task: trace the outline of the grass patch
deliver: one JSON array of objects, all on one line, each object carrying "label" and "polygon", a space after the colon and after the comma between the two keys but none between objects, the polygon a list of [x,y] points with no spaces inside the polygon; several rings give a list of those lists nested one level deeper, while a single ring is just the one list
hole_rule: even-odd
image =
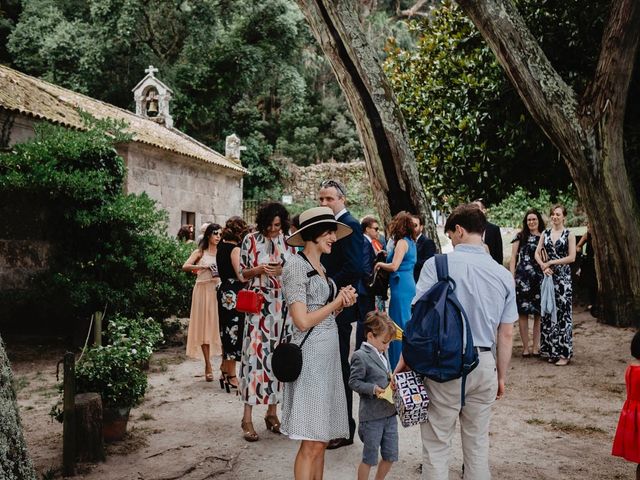
[{"label": "grass patch", "polygon": [[144,421],[156,420],[155,419],[155,417],[151,414],[145,412],[140,415],[139,420]]},{"label": "grass patch", "polygon": [[14,383],[14,387],[16,392],[19,392],[30,385],[30,383],[28,379],[24,376],[19,376],[21,377],[15,377]]},{"label": "grass patch", "polygon": [[530,425],[544,425],[546,422],[540,419],[536,418],[531,418],[526,420],[526,423]]},{"label": "grass patch", "polygon": [[618,394],[623,394],[625,391],[625,386],[623,385],[606,385],[605,390],[611,393]]}]

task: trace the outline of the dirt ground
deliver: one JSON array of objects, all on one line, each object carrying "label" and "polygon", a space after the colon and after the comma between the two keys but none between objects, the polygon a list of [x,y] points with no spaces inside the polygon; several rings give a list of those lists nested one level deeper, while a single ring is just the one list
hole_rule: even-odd
[{"label": "dirt ground", "polygon": [[[493,407],[490,458],[494,479],[630,479],[636,467],[610,455],[612,439],[625,394],[624,375],[632,329],[618,329],[600,324],[588,313],[577,308],[574,317],[575,358],[568,367],[561,368],[533,358],[521,359],[521,345],[517,333],[509,376],[507,395]],[[105,463],[79,465],[77,478],[96,480],[132,479],[136,480],[209,479],[231,480],[257,478],[266,479],[290,479],[298,443],[267,431],[262,420],[266,407],[256,407],[253,420],[261,440],[251,444],[242,440],[240,428],[242,404],[236,396],[225,393],[217,382],[205,383],[201,362],[185,358],[182,347],[169,347],[154,355],[149,374],[149,390],[142,404],[132,410],[127,440],[108,446],[108,457]],[[59,478],[62,455],[62,426],[47,415],[57,396],[55,370],[63,351],[59,348],[8,344],[8,351],[15,375],[22,420],[31,456],[43,478]],[[400,430],[400,461],[391,470],[390,479],[418,479],[420,475],[421,443],[418,426]],[[352,479],[361,457],[361,444],[357,439],[353,446],[327,452],[325,464],[325,479]],[[458,434],[452,449],[450,479],[460,478],[461,452]]]}]

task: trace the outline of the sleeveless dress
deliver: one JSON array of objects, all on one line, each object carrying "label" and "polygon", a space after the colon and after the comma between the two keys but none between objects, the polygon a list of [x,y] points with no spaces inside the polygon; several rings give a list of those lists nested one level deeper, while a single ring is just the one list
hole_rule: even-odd
[{"label": "sleeveless dress", "polygon": [[[410,237],[405,237],[409,247],[397,271],[390,274],[389,282],[390,288],[390,294],[389,315],[394,322],[404,330],[406,324],[411,316],[411,302],[415,295],[416,287],[413,272],[417,257],[416,243]],[[391,341],[388,352],[391,370],[394,370],[397,364],[401,353],[402,343],[398,341]],[[388,252],[387,263],[392,263],[395,247]]]},{"label": "sleeveless dress", "polygon": [[[281,431],[293,440],[310,440],[326,442],[339,438],[349,438],[349,424],[347,414],[347,403],[342,374],[337,326],[334,315],[330,314],[315,327],[302,347],[303,364],[301,373],[296,381],[283,384],[282,421]],[[285,298],[288,305],[298,301],[306,304],[309,311],[316,311],[333,299],[332,292],[337,291],[331,279],[326,280],[314,272],[313,267],[299,255],[295,255],[284,265],[283,282]],[[294,327],[291,341],[299,345],[306,334]]]},{"label": "sleeveless dress", "polygon": [[[245,318],[240,375],[240,393],[244,402],[251,405],[264,404],[275,404],[281,401],[282,384],[276,379],[271,369],[271,356],[279,340],[282,328],[284,327],[288,308],[284,300],[281,277],[262,275],[251,279],[249,288],[261,292],[265,299],[260,314],[246,314]],[[275,262],[285,264],[295,252],[294,248],[286,245],[283,233],[272,240],[260,233],[246,235],[241,248],[240,261],[242,269],[249,269],[265,263]],[[290,332],[284,331],[284,339],[289,336]]]},{"label": "sleeveless dress", "polygon": [[231,260],[231,252],[239,246],[221,241],[218,246],[216,259],[221,282],[218,292],[218,314],[220,322],[220,333],[224,359],[238,361],[241,359],[242,337],[245,315],[235,310],[237,293],[243,288],[243,283],[238,279],[233,267]]},{"label": "sleeveless dress", "polygon": [[527,314],[540,315],[540,288],[543,277],[543,274],[538,264],[535,260],[535,253],[540,237],[539,235],[530,234],[527,239],[523,241],[518,234],[511,242],[520,242],[515,273],[515,281],[517,305],[519,314]]},{"label": "sleeveless dress", "polygon": [[213,276],[213,272],[217,271],[216,264],[216,256],[205,251],[202,256],[196,264],[210,268],[199,270],[193,290],[188,330],[186,352],[187,356],[200,359],[202,355],[201,345],[206,344],[210,345],[210,356],[219,356],[222,352],[219,330],[217,293],[216,286],[219,282],[219,278]]},{"label": "sleeveless dress", "polygon": [[640,463],[640,365],[628,365],[625,375],[625,380],[627,392],[627,398],[623,406],[620,416],[613,444],[612,455],[622,457],[631,462]]},{"label": "sleeveless dress", "polygon": [[[571,358],[573,354],[572,323],[572,292],[571,269],[569,264],[552,266],[556,308],[557,312],[557,321],[553,325],[550,313],[541,317],[541,342],[540,353],[542,357],[559,358]],[[546,229],[543,234],[544,241],[543,246],[550,260],[558,259],[568,256],[569,246],[569,237],[570,233],[568,229],[564,229],[557,241],[554,243],[551,238],[551,229]]]}]

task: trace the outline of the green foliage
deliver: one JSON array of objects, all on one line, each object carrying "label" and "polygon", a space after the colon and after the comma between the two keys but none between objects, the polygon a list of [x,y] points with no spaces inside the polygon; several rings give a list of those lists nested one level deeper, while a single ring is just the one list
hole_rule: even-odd
[{"label": "green foliage", "polygon": [[106,339],[108,344],[116,346],[124,346],[131,352],[132,358],[138,366],[149,360],[152,353],[163,341],[163,333],[161,324],[151,317],[147,318],[140,316],[131,319],[120,315],[116,315],[108,321],[106,333]]},{"label": "green foliage", "polygon": [[532,208],[537,209],[541,214],[545,220],[549,220],[549,212],[551,207],[556,204],[562,204],[567,210],[567,217],[564,224],[569,227],[583,226],[587,219],[579,206],[575,190],[571,189],[565,192],[560,191],[553,197],[547,190],[541,190],[537,196],[532,195],[521,187],[518,187],[513,193],[505,197],[500,203],[489,209],[488,213],[490,220],[499,225],[505,227],[509,227],[520,228],[526,211]]},{"label": "green foliage", "polygon": [[71,0],[24,0],[22,12],[10,33],[7,47],[15,65],[26,72],[125,108],[132,107],[131,88],[139,82],[150,62],[160,69],[159,77],[173,88],[172,114],[178,127],[195,138],[220,151],[224,149],[224,138],[231,133],[236,132],[248,148],[241,158],[252,173],[244,179],[245,198],[270,196],[283,173],[270,157],[277,150],[303,164],[316,159],[350,160],[361,155],[354,126],[329,65],[317,46],[297,6],[291,0],[228,0],[176,1],[166,0],[90,0],[86,2]]},{"label": "green foliage", "polygon": [[89,392],[95,392],[100,393],[104,406],[113,407],[134,406],[138,404],[145,394],[147,386],[147,378],[145,373],[140,370],[138,363],[139,357],[135,349],[128,345],[121,344],[119,345],[95,346],[86,351],[84,356],[76,366],[75,372],[76,378],[76,389],[78,393]]},{"label": "green foliage", "polygon": [[16,145],[11,152],[0,154],[0,205],[7,211],[18,211],[27,204],[33,222],[26,238],[47,239],[52,245],[48,271],[34,278],[33,285],[27,296],[32,314],[65,321],[77,318],[88,318],[95,311],[105,309],[133,317],[140,313],[158,318],[164,318],[172,314],[184,314],[188,308],[192,281],[180,268],[191,248],[166,236],[166,216],[147,195],[127,195],[122,193],[125,171],[123,162],[113,146],[123,138],[115,124],[98,122],[90,125],[87,132],[79,132],[44,124],[36,127],[36,137],[27,143]]},{"label": "green foliage", "polygon": [[412,24],[412,31],[420,36],[415,50],[402,50],[391,40],[389,54],[384,66],[407,122],[411,141],[423,183],[432,194],[440,208],[446,208],[476,197],[484,197],[490,202],[500,199],[519,185],[533,191],[543,187],[556,190],[570,183],[566,168],[533,122],[498,65],[493,54],[473,25],[454,3],[445,2],[441,7],[433,10],[431,18]]}]

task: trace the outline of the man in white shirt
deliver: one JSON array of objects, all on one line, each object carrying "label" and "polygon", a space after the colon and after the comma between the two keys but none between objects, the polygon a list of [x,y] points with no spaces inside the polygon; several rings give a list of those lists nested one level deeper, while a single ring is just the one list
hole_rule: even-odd
[{"label": "man in white shirt", "polygon": [[[472,480],[487,480],[491,478],[488,459],[489,445],[489,425],[492,403],[504,395],[506,378],[512,351],[513,324],[518,318],[513,280],[509,272],[493,260],[484,247],[482,236],[487,221],[484,213],[473,204],[463,204],[453,210],[446,223],[445,230],[455,249],[447,255],[449,275],[456,283],[455,294],[467,314],[473,339],[479,355],[479,365],[466,377],[465,406],[461,408],[461,379],[440,383],[427,379],[425,385],[430,397],[429,421],[421,425],[424,458],[423,463],[423,479],[428,480],[449,480],[449,450],[457,419],[460,421],[465,477]],[[435,259],[431,258],[425,263],[416,286],[415,304],[437,281]],[[406,369],[402,357],[396,370]]]}]

